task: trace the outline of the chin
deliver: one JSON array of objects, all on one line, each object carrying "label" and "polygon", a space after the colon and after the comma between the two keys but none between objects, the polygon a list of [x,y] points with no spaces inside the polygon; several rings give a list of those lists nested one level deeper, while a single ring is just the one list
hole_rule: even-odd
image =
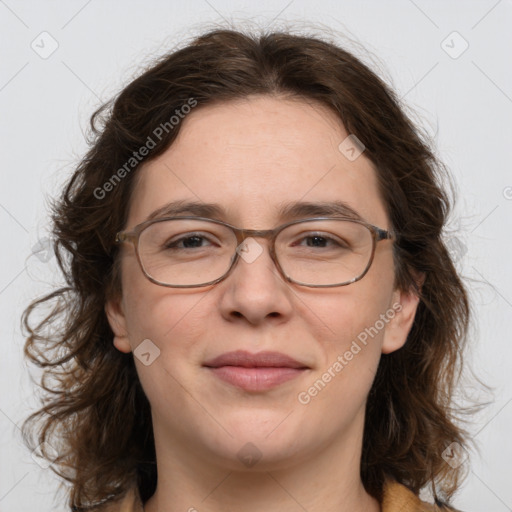
[{"label": "chin", "polygon": [[[220,435],[212,436],[210,432],[205,432],[205,448],[220,465],[231,471],[264,471],[284,469],[293,466],[305,458],[310,443],[310,451],[314,451],[320,436],[309,436],[304,429],[304,425],[299,425],[292,419],[293,413],[287,418],[290,411],[282,411],[263,414],[253,411],[242,419],[235,421],[232,417],[230,422],[225,418],[220,422],[232,436],[224,432]],[[311,443],[306,442],[311,437]]]},{"label": "chin", "polygon": [[291,438],[299,434],[307,420],[306,418],[301,418],[297,411],[289,407],[271,408],[267,409],[261,408],[254,408],[251,404],[246,408],[238,408],[222,416],[219,420],[236,439],[251,440],[266,443],[273,442],[277,440],[281,443],[286,442],[286,439]]},{"label": "chin", "polygon": [[253,440],[249,437],[245,438],[234,438],[225,446],[209,446],[213,458],[218,465],[230,471],[241,472],[260,472],[284,470],[300,463],[304,456],[304,450],[301,450],[296,444],[296,440],[288,442],[281,440],[272,443],[269,439]]}]

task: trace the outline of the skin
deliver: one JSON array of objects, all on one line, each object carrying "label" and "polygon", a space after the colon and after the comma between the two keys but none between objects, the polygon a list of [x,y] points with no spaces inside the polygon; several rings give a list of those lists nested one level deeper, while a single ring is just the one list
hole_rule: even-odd
[{"label": "skin", "polygon": [[[266,239],[257,239],[264,251],[252,264],[241,260],[227,279],[207,288],[175,289],[154,285],[141,273],[132,244],[124,244],[122,254],[122,298],[106,303],[106,309],[117,350],[131,352],[145,339],[150,339],[162,352],[148,367],[135,358],[138,374],[151,405],[157,457],[158,487],[144,508],[147,512],[189,510],[212,512],[234,510],[255,511],[380,511],[380,504],[365,492],[359,473],[366,400],[382,353],[390,353],[402,347],[412,324],[418,303],[416,294],[395,290],[391,240],[378,242],[373,264],[363,279],[348,286],[318,289],[286,283],[271,262]],[[349,135],[334,114],[320,104],[274,97],[257,96],[195,109],[184,119],[177,141],[161,155],[142,167],[130,206],[126,229],[133,229],[155,209],[172,200],[181,199],[219,203],[227,210],[224,220],[239,227],[268,230],[284,222],[275,213],[281,202],[344,200],[367,221],[386,230],[390,227],[384,204],[378,192],[375,167],[364,154],[350,162],[337,147]],[[217,379],[201,364],[219,354],[240,349],[255,353],[266,350],[283,352],[311,367],[300,376],[264,393],[249,393]],[[353,340],[397,302],[402,310],[306,405],[298,403],[297,394],[308,389],[350,346]],[[262,457],[253,467],[246,467],[236,455],[248,441],[255,445]]]}]

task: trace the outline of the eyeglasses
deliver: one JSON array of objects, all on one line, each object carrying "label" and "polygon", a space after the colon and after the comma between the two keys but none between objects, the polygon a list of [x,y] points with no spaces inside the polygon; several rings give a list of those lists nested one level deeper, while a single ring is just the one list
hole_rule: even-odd
[{"label": "eyeglasses", "polygon": [[361,279],[368,271],[373,260],[377,242],[384,240],[395,240],[395,234],[362,221],[338,217],[321,217],[296,220],[269,230],[254,230],[238,228],[222,221],[192,216],[182,216],[155,219],[143,222],[130,231],[122,231],[116,234],[115,243],[129,242],[134,245],[138,261],[145,276],[156,285],[180,288],[198,287],[216,284],[227,277],[241,257],[250,264],[263,250],[253,237],[261,237],[270,240],[270,255],[277,268],[286,281],[309,287],[331,287],[348,285]]}]

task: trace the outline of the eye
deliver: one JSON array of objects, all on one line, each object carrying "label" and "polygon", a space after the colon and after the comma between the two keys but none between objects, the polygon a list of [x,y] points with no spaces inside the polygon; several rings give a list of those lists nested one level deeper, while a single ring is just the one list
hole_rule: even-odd
[{"label": "eye", "polygon": [[[298,242],[302,242],[306,241],[306,247],[323,248],[349,248],[349,244],[344,241],[338,237],[328,235],[320,233],[312,233],[300,238]],[[304,244],[295,242],[293,245],[304,245]]]},{"label": "eye", "polygon": [[169,240],[163,244],[163,248],[168,249],[185,249],[200,248],[205,247],[209,245],[213,245],[212,241],[202,234],[192,233],[188,233],[183,235],[176,239],[176,238]]}]

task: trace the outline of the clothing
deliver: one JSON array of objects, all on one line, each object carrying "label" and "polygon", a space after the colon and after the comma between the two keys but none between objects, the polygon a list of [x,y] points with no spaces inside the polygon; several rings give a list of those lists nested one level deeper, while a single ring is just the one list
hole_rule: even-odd
[{"label": "clothing", "polygon": [[[381,503],[382,512],[461,512],[446,506],[442,507],[427,503],[423,501],[408,488],[394,480],[389,479],[386,483],[383,490],[383,499]],[[138,491],[134,487],[125,496],[122,500],[99,509],[98,512],[143,512],[143,506]]]}]

